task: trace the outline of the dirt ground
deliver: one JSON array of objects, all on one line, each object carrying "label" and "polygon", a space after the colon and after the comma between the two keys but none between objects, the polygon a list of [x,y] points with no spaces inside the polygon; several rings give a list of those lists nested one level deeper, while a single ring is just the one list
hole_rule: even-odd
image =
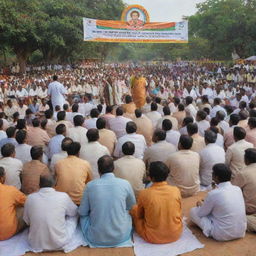
[{"label": "dirt ground", "polygon": [[[189,211],[196,203],[199,199],[203,199],[205,195],[204,191],[199,193],[199,194],[193,197],[188,198],[184,199],[182,203],[184,216],[188,217],[187,223],[189,227],[194,234],[205,246],[203,249],[199,249],[189,253],[183,254],[183,256],[256,256],[256,234],[247,233],[244,239],[228,242],[217,242],[212,239],[204,237],[204,236],[200,230],[190,222],[189,217]],[[66,255],[71,256],[134,256],[133,248],[120,248],[98,249],[91,249],[87,247],[81,247],[68,254],[58,252],[48,253],[40,253],[35,255],[45,256],[62,256]],[[26,256],[36,256],[32,253],[27,253]],[[158,256],[156,255],[148,255],[151,256]]]}]

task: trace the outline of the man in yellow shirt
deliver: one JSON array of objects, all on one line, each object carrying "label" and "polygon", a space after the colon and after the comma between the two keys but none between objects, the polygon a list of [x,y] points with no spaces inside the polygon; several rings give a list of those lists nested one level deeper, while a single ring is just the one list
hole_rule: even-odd
[{"label": "man in yellow shirt", "polygon": [[136,231],[145,241],[156,244],[162,244],[174,242],[178,240],[182,234],[183,226],[182,222],[181,199],[180,191],[177,187],[169,186],[166,181],[169,173],[169,168],[163,163],[158,161],[150,163],[149,172],[149,176],[154,185],[139,192],[138,203],[132,208],[131,213]]}]

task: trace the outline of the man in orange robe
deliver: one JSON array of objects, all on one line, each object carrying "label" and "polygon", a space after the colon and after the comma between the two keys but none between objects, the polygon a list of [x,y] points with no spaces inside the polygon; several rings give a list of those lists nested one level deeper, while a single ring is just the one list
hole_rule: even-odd
[{"label": "man in orange robe", "polygon": [[131,80],[131,91],[133,100],[137,108],[140,108],[144,106],[146,101],[146,80],[143,76],[139,75],[135,75]]},{"label": "man in orange robe", "polygon": [[153,184],[152,186],[141,191],[138,198],[138,204],[133,207],[130,214],[132,215],[136,232],[147,242],[157,244],[162,244],[174,242],[180,238],[183,229],[181,205],[181,195],[179,190],[177,187],[169,186],[166,181],[169,171],[168,167],[164,163],[157,161],[159,162],[151,162],[149,170],[149,175]]}]

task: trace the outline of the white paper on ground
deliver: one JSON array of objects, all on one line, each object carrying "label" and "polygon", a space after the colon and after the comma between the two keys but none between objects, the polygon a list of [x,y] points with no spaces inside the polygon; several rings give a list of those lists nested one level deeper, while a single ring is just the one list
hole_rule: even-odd
[{"label": "white paper on ground", "polygon": [[183,233],[181,237],[178,241],[172,243],[166,244],[159,244],[157,245],[148,243],[144,240],[136,233],[135,232],[133,236],[134,240],[134,251],[136,256],[174,256],[185,253],[190,252],[196,249],[202,248],[205,246],[199,242],[199,241],[192,233],[186,225],[184,225],[184,228]]}]

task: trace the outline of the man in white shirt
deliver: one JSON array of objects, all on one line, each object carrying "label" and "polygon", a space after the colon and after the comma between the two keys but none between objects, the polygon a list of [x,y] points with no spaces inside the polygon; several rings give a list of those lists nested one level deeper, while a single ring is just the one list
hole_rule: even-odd
[{"label": "man in white shirt", "polygon": [[71,138],[74,142],[79,142],[81,145],[89,143],[88,142],[86,134],[88,130],[82,126],[84,122],[84,117],[81,115],[76,115],[73,120],[74,126],[76,127],[70,128],[69,128],[67,132],[67,136]]},{"label": "man in white shirt", "polygon": [[41,176],[40,179],[40,191],[30,194],[27,198],[24,208],[24,214],[23,218],[27,225],[29,225],[28,241],[32,249],[37,252],[56,250],[64,250],[65,245],[69,243],[76,229],[77,223],[77,207],[66,193],[54,191],[56,190],[52,188],[55,182],[51,177]]},{"label": "man in white shirt", "polygon": [[114,156],[118,158],[123,156],[122,150],[122,146],[125,142],[129,141],[133,143],[135,146],[135,150],[134,157],[141,159],[143,159],[145,148],[146,150],[146,142],[144,136],[136,133],[137,129],[137,127],[135,123],[131,121],[126,124],[126,130],[127,134],[119,138],[116,145],[114,152]]},{"label": "man in white shirt", "polygon": [[195,121],[196,118],[197,110],[194,106],[193,103],[193,98],[191,96],[187,96],[185,100],[186,104],[185,110],[187,115],[188,116],[192,117]]},{"label": "man in white shirt", "polygon": [[157,103],[153,102],[151,104],[151,111],[147,113],[146,114],[146,115],[151,121],[154,129],[155,128],[156,128],[158,122],[162,116],[161,115],[157,110],[158,110],[158,108]]},{"label": "man in white shirt", "polygon": [[106,147],[102,145],[98,142],[99,138],[99,133],[97,129],[89,129],[87,132],[87,136],[88,142],[87,144],[81,145],[80,155],[80,159],[81,158],[88,161],[91,165],[92,169],[92,174],[94,179],[100,178],[99,177],[97,162],[99,158],[105,155],[110,155],[109,151]]},{"label": "man in white shirt", "polygon": [[163,120],[162,124],[162,128],[165,132],[166,130],[166,140],[167,142],[173,144],[177,149],[178,147],[180,136],[180,132],[177,131],[172,129],[173,126],[171,120],[167,119],[166,119],[164,120]]},{"label": "man in white shirt", "polygon": [[222,241],[227,241],[236,239],[241,238],[245,236],[246,227],[247,223],[245,209],[245,204],[242,192],[240,188],[236,186],[233,186],[230,182],[231,176],[231,172],[225,164],[217,164],[213,166],[213,179],[217,185],[217,188],[209,192],[204,202],[201,201],[197,203],[197,207],[192,208],[190,212],[190,216],[192,221],[201,228],[205,236],[214,238],[215,240]]},{"label": "man in white shirt", "polygon": [[164,120],[169,119],[172,123],[172,129],[177,131],[178,129],[178,122],[176,118],[171,116],[171,112],[169,107],[167,106],[166,105],[163,109],[163,112],[164,116],[160,119],[159,120],[157,126],[158,129],[162,129],[162,124]]},{"label": "man in white shirt", "polygon": [[119,138],[126,134],[126,125],[129,121],[133,121],[131,119],[124,117],[123,116],[123,109],[122,107],[118,107],[116,110],[116,117],[114,118],[109,119],[109,128],[116,134],[117,138]]},{"label": "man in white shirt", "polygon": [[48,89],[48,95],[50,96],[53,109],[55,109],[55,106],[58,105],[62,108],[65,101],[64,95],[67,93],[66,90],[63,85],[59,82],[58,81],[58,76],[54,75],[53,78],[53,82],[50,83]]},{"label": "man in white shirt", "polygon": [[214,106],[210,112],[210,116],[211,118],[216,117],[217,112],[219,111],[223,111],[225,114],[225,118],[227,115],[227,113],[225,109],[221,106],[220,107],[221,101],[221,99],[219,98],[215,98],[214,101]]},{"label": "man in white shirt", "polygon": [[6,133],[3,129],[4,127],[4,123],[2,119],[0,119],[0,142],[2,139],[6,139],[7,137]]},{"label": "man in white shirt", "polygon": [[21,187],[20,174],[22,170],[23,165],[21,161],[15,158],[15,147],[13,144],[9,143],[8,143],[4,145],[3,145],[1,149],[2,159],[0,159],[0,166],[1,166],[5,169],[6,173],[6,177],[5,184],[8,185],[15,186],[19,191]]},{"label": "man in white shirt", "polygon": [[224,149],[219,146],[215,143],[217,139],[217,134],[211,130],[207,130],[205,133],[205,141],[206,147],[199,153],[200,155],[200,177],[201,185],[206,186],[207,186],[211,185],[212,181],[212,168],[215,164],[220,163],[225,163],[225,153]]},{"label": "man in white shirt", "polygon": [[207,116],[207,113],[205,111],[201,110],[200,110],[197,112],[196,119],[198,127],[198,131],[199,135],[204,137],[204,134],[206,130],[210,127],[210,125],[209,121],[206,120]]},{"label": "man in white shirt", "polygon": [[95,108],[90,111],[90,116],[91,118],[85,120],[83,126],[88,129],[96,128],[96,123],[100,113],[99,112],[97,108]]}]

